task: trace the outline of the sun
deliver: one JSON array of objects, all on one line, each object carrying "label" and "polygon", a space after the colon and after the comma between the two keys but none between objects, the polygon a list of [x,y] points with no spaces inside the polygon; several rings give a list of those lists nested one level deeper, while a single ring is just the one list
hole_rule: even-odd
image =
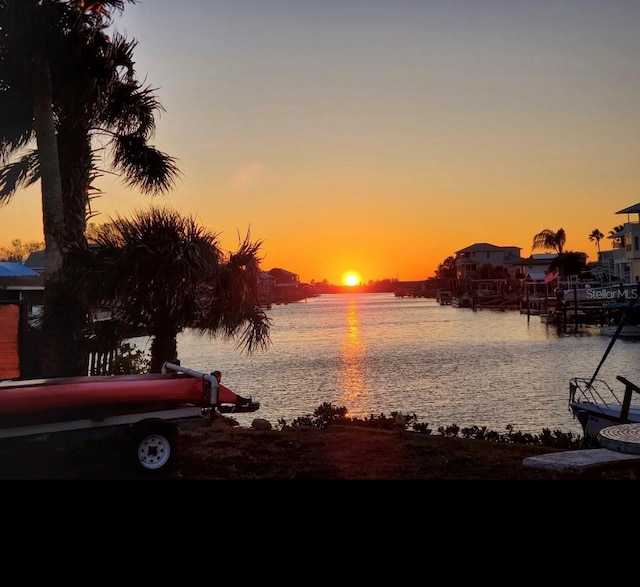
[{"label": "sun", "polygon": [[357,272],[349,270],[343,274],[342,279],[344,285],[349,287],[353,287],[358,285],[362,282],[360,276]]}]

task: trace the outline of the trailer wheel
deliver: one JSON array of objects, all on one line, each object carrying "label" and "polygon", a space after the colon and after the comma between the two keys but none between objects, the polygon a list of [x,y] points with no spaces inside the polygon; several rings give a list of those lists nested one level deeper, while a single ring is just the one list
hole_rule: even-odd
[{"label": "trailer wheel", "polygon": [[147,475],[154,475],[169,470],[177,460],[177,431],[169,426],[161,424],[146,424],[134,430],[130,443],[129,454],[135,471]]}]

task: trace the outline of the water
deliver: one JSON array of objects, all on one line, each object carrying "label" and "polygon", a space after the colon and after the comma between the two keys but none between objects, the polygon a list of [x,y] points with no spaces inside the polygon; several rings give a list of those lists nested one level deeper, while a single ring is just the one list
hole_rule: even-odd
[{"label": "water", "polygon": [[[261,402],[258,412],[233,415],[241,426],[249,426],[255,417],[267,418],[275,425],[282,419],[290,423],[295,418],[310,414],[325,401],[336,407],[346,406],[349,416],[361,417],[399,412],[413,414],[435,432],[439,426],[483,426],[502,433],[509,424],[519,431],[539,435],[544,428],[582,435],[582,429],[568,409],[568,380],[575,376],[592,377],[611,339],[599,334],[598,327],[580,327],[578,333],[559,334],[555,326],[543,324],[537,316],[526,317],[517,311],[473,310],[438,305],[434,299],[396,297],[392,294],[328,294],[299,303],[275,306],[267,312],[272,321],[270,349],[248,355],[237,350],[235,343],[201,336],[187,329],[178,336],[178,357],[183,365],[204,372],[221,369],[224,383],[239,394]],[[620,374],[638,383],[640,341],[617,340],[598,375],[616,389],[624,390],[615,377]]]}]

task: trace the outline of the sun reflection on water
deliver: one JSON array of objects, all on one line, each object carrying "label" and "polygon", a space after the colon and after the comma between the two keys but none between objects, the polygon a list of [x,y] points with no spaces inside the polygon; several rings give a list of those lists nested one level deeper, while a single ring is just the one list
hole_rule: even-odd
[{"label": "sun reflection on water", "polygon": [[343,401],[351,406],[355,404],[360,407],[349,410],[349,415],[353,416],[364,412],[368,399],[365,393],[366,387],[366,348],[361,336],[360,323],[360,318],[357,299],[352,299],[348,302],[346,317],[347,327],[346,338],[341,346],[340,359],[340,368],[339,372],[341,380],[342,394]]}]

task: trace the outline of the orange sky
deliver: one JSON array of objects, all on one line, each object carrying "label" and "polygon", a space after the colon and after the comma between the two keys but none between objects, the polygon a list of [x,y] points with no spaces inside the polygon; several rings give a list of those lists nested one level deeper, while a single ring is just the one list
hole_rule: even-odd
[{"label": "orange sky", "polygon": [[[545,228],[566,230],[566,249],[585,251],[593,261],[597,249],[587,236],[596,227],[605,234],[628,218],[615,212],[640,201],[640,121],[636,104],[640,89],[640,2],[582,0],[534,3],[522,0],[454,0],[446,2],[328,0],[293,4],[284,0],[250,0],[240,3],[217,0],[195,0],[184,9],[167,0],[142,0],[115,18],[116,28],[139,41],[135,52],[139,77],[148,79],[164,107],[153,144],[177,158],[183,176],[171,194],[154,199],[129,190],[109,177],[97,183],[106,193],[95,202],[99,222],[159,203],[192,215],[221,237],[223,248],[232,251],[247,231],[263,244],[263,269],[281,267],[299,274],[301,280],[339,283],[346,269],[359,272],[363,281],[382,279],[418,280],[428,278],[444,258],[475,242],[521,247],[523,257],[530,254],[533,235]],[[0,247],[15,239],[42,240],[42,222],[39,187],[33,187],[0,209]]]}]

